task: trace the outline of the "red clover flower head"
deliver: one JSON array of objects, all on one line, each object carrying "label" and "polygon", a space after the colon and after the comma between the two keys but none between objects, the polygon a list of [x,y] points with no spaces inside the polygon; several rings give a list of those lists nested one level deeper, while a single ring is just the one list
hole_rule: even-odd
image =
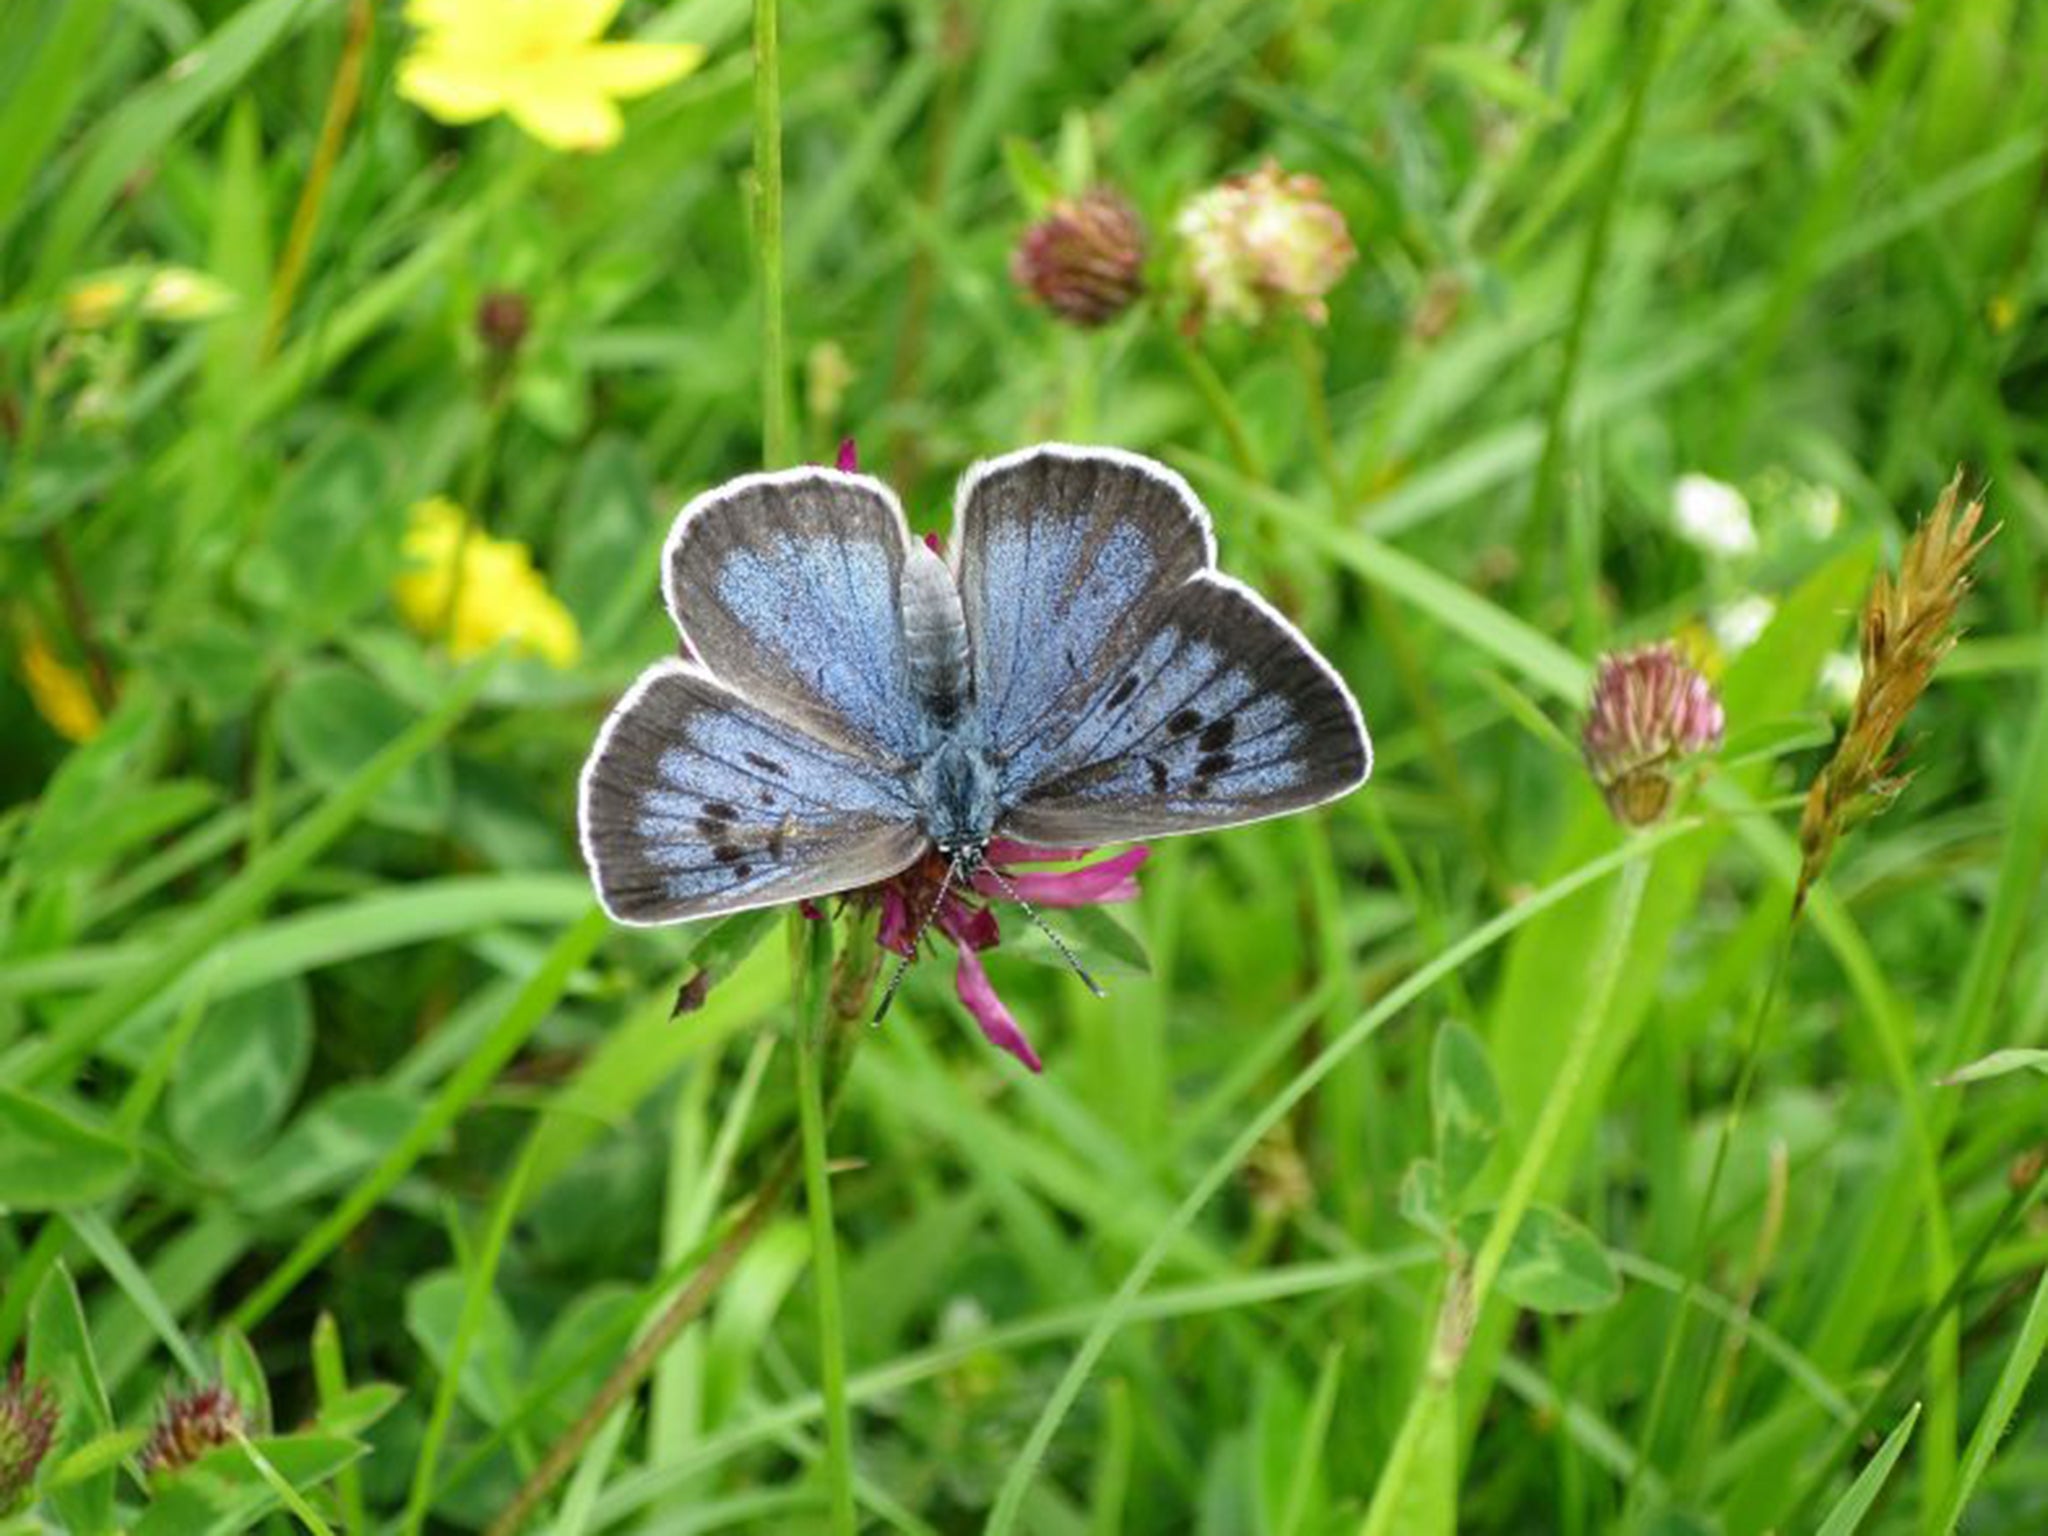
[{"label": "red clover flower head", "polygon": [[474,319],[477,336],[486,349],[500,359],[509,359],[519,351],[531,328],[532,314],[530,302],[523,293],[508,289],[496,289],[485,293],[477,304]]},{"label": "red clover flower head", "polygon": [[175,1473],[201,1459],[210,1451],[239,1440],[246,1431],[244,1410],[235,1395],[223,1385],[206,1385],[168,1396],[141,1454],[143,1470],[151,1477]]},{"label": "red clover flower head", "polygon": [[46,1458],[54,1442],[59,1418],[58,1408],[47,1381],[26,1381],[22,1364],[17,1360],[9,1369],[0,1390],[0,1519],[27,1508],[41,1463]]},{"label": "red clover flower head", "polygon": [[1137,212],[1119,193],[1099,186],[1078,198],[1055,201],[1044,217],[1026,228],[1012,255],[1011,274],[1018,287],[1059,318],[1081,328],[1101,327],[1129,308],[1142,295],[1145,230]]},{"label": "red clover flower head", "polygon": [[1184,275],[1196,298],[1191,327],[1210,317],[1255,325],[1284,312],[1295,311],[1317,326],[1327,321],[1325,297],[1356,258],[1357,251],[1341,213],[1327,200],[1321,181],[1314,176],[1287,172],[1271,159],[1253,173],[1231,178],[1189,199],[1174,224],[1184,243]]},{"label": "red clover flower head", "polygon": [[1667,641],[1606,655],[1600,662],[1581,742],[1587,766],[1617,820],[1627,827],[1645,827],[1661,818],[1671,803],[1676,768],[1686,759],[1719,746],[1725,730],[1724,711],[1710,683]]},{"label": "red clover flower head", "polygon": [[1100,861],[1062,870],[1016,869],[1017,865],[1071,862],[1088,858],[1095,850],[1084,848],[1036,848],[998,838],[987,849],[984,866],[965,884],[947,882],[948,859],[934,851],[904,872],[853,894],[853,900],[880,907],[879,943],[904,959],[914,959],[921,926],[951,942],[957,950],[955,983],[958,996],[988,1040],[1036,1073],[1043,1065],[1023,1030],[995,990],[978,953],[1000,943],[999,923],[990,902],[1013,893],[1035,907],[1054,908],[1130,902],[1139,895],[1135,875],[1150,854],[1142,844]]}]

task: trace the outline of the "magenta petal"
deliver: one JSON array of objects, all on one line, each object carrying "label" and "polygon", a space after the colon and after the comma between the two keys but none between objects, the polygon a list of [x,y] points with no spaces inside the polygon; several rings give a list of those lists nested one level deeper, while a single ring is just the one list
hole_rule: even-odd
[{"label": "magenta petal", "polygon": [[882,891],[882,913],[878,928],[878,941],[883,947],[906,957],[913,955],[912,942],[913,934],[908,905],[902,894],[892,886]]},{"label": "magenta petal", "polygon": [[1007,869],[1013,865],[1037,863],[1069,862],[1087,857],[1097,851],[1091,847],[1037,847],[998,837],[992,841],[985,854],[988,862]]},{"label": "magenta petal", "polygon": [[849,437],[840,441],[835,460],[835,468],[842,472],[851,473],[857,472],[859,467],[856,443],[854,438]]},{"label": "magenta petal", "polygon": [[[1133,874],[1149,858],[1149,848],[1139,846],[1095,864],[1069,870],[1021,872],[1008,877],[1012,888],[1026,901],[1045,907],[1066,907],[1134,901],[1140,893]],[[991,880],[986,888],[982,883],[983,876],[977,876],[975,889],[998,895],[1002,889]]]},{"label": "magenta petal", "polygon": [[1000,930],[997,918],[989,909],[971,907],[949,895],[936,920],[936,926],[964,949],[981,950],[993,947],[1000,942]]},{"label": "magenta petal", "polygon": [[1025,1035],[996,993],[983,966],[972,948],[963,946],[959,951],[956,979],[957,994],[990,1042],[1013,1056],[1035,1074],[1043,1071],[1042,1063]]}]

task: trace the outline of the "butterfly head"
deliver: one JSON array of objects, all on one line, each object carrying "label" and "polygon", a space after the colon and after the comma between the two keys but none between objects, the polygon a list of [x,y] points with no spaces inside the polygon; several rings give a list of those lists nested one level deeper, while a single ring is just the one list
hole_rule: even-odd
[{"label": "butterfly head", "polygon": [[937,851],[949,866],[954,881],[959,884],[968,881],[986,865],[990,840],[985,837],[967,838],[943,838],[936,841]]}]

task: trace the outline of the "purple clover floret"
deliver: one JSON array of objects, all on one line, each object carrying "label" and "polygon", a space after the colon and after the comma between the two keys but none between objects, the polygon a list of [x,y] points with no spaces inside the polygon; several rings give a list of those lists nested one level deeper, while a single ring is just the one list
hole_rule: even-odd
[{"label": "purple clover floret", "polygon": [[[855,894],[854,898],[880,907],[879,943],[905,959],[915,957],[919,926],[930,913],[930,928],[956,947],[956,993],[989,1041],[1037,1073],[1043,1065],[1028,1038],[995,990],[978,954],[1000,943],[1000,925],[990,902],[1010,894],[987,868],[966,884],[944,889],[949,862],[935,851],[908,870]],[[1015,868],[1025,864],[1067,863],[1088,858],[1095,850],[1083,848],[1036,848],[999,838],[987,849],[986,864],[1001,873],[1014,893],[1036,907],[1073,907],[1130,902],[1139,895],[1135,874],[1150,855],[1142,844],[1096,862],[1058,870]]]},{"label": "purple clover floret", "polygon": [[169,1394],[140,1456],[144,1472],[152,1478],[180,1472],[213,1450],[239,1440],[247,1430],[244,1410],[234,1393],[224,1386],[215,1384]]},{"label": "purple clover floret", "polygon": [[1600,661],[1582,741],[1585,760],[1613,815],[1626,827],[1646,827],[1661,818],[1671,805],[1677,768],[1687,759],[1718,747],[1725,731],[1724,711],[1710,683],[1667,641],[1609,654]]},{"label": "purple clover floret", "polygon": [[54,1444],[59,1418],[57,1403],[47,1381],[27,1380],[20,1360],[11,1365],[0,1388],[0,1519],[17,1513],[29,1506],[39,1468]]},{"label": "purple clover floret", "polygon": [[1033,299],[1061,319],[1081,328],[1101,327],[1129,308],[1142,295],[1146,232],[1136,210],[1118,193],[1099,186],[1077,199],[1061,199],[1024,232],[1012,256],[1011,270],[1014,281]]}]

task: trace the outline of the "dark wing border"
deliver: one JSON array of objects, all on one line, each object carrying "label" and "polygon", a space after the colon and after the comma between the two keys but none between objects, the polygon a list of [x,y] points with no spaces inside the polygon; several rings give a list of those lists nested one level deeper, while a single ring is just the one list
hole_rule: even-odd
[{"label": "dark wing border", "polygon": [[974,463],[959,478],[955,494],[953,566],[957,577],[964,543],[960,535],[969,498],[984,479],[1041,458],[1110,463],[1137,473],[1169,491],[1201,538],[1204,555],[1202,568],[1160,592],[1158,600],[1165,608],[1191,584],[1213,585],[1234,591],[1273,623],[1298,652],[1327,681],[1341,701],[1355,732],[1360,760],[1356,776],[1311,799],[1265,813],[1140,834],[1145,840],[1190,834],[1270,820],[1337,801],[1368,782],[1374,765],[1373,743],[1363,713],[1346,679],[1304,633],[1252,586],[1218,569],[1213,517],[1187,480],[1174,469],[1149,457],[1122,449],[1051,441]]},{"label": "dark wing border", "polygon": [[[600,906],[614,922],[633,928],[655,928],[725,916],[859,888],[838,883],[813,893],[781,891],[755,899],[719,904],[704,911],[681,916],[639,917],[616,910],[607,890],[592,831],[592,797],[599,765],[604,759],[617,728],[651,689],[670,677],[693,678],[747,706],[748,702],[707,668],[696,662],[670,658],[646,667],[608,713],[578,774],[577,825],[579,848]],[[886,879],[915,863],[923,852],[924,836],[913,820],[906,818],[904,828],[914,834],[914,845],[900,865],[873,873],[871,880]],[[830,743],[818,742],[828,751],[842,750]],[[799,736],[810,734],[792,726],[788,727]]]}]

